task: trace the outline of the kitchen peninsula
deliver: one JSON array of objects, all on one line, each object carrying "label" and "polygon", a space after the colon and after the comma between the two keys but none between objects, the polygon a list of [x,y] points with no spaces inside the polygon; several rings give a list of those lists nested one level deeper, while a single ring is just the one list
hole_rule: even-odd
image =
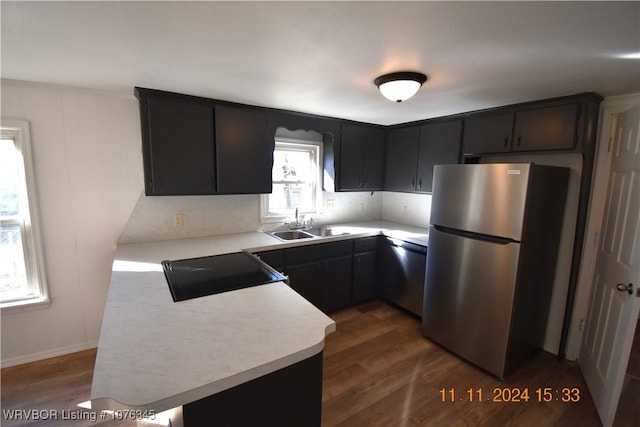
[{"label": "kitchen peninsula", "polygon": [[[320,425],[322,380],[322,354],[325,336],[336,330],[334,321],[281,281],[178,302],[173,302],[160,261],[222,254],[241,251],[257,252],[311,243],[307,242],[283,242],[266,233],[254,232],[192,239],[122,245],[117,248],[98,349],[91,393],[92,408],[98,411],[124,409],[155,413],[179,407],[185,425],[202,425],[232,419],[237,423],[259,421],[261,425]],[[426,230],[382,222],[351,225],[348,235],[319,238],[315,243],[387,234],[426,241]]]}]

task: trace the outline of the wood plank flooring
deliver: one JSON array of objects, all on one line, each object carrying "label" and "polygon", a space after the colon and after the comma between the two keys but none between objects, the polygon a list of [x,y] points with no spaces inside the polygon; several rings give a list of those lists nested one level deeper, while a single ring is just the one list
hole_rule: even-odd
[{"label": "wood plank flooring", "polygon": [[[373,302],[330,314],[337,321],[337,331],[327,338],[324,357],[323,426],[537,426],[599,426],[600,422],[577,364],[569,361],[558,362],[554,355],[543,353],[503,382],[464,362],[421,336],[419,321],[380,301]],[[77,403],[88,400],[95,354],[95,349],[70,355],[1,370],[2,410],[17,409],[53,409],[78,412]],[[443,402],[440,389],[454,389],[458,397],[468,399],[467,390],[472,387],[474,398],[481,389],[484,398],[492,399],[495,389],[529,388],[529,402]],[[135,426],[135,422],[106,419],[95,422],[88,420],[9,421],[3,414],[0,424],[4,426]],[[538,403],[533,389],[546,387],[560,389],[565,387],[578,389],[580,400],[574,403],[557,401]]]},{"label": "wood plank flooring", "polygon": [[[601,425],[595,408],[577,363],[565,361],[558,362],[555,356],[544,352],[504,381],[499,381],[493,376],[464,362],[421,336],[419,321],[381,302],[375,302],[332,314],[338,325],[337,332],[326,338],[323,407],[323,426],[537,426],[576,426],[585,427]],[[550,403],[538,402],[535,389],[548,387],[555,391],[564,388],[577,389],[580,401],[572,403],[553,399]],[[529,402],[492,402],[496,390],[529,389]],[[482,391],[483,402],[469,402],[469,388],[477,401],[478,389]],[[451,388],[456,392],[456,402],[449,402]],[[444,403],[441,392],[442,388],[446,390]]]}]

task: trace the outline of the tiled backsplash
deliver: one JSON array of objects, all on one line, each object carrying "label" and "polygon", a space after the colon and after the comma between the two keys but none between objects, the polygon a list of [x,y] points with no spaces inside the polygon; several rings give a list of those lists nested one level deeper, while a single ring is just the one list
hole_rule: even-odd
[{"label": "tiled backsplash", "polygon": [[[271,230],[282,224],[262,224],[260,220],[260,195],[183,196],[169,197],[148,197],[141,195],[124,230],[119,239],[119,243],[127,243],[166,240],[266,230]],[[328,224],[382,219],[417,226],[428,227],[431,195],[425,195],[383,192],[351,192],[335,193],[323,192],[323,212],[313,218],[317,224]],[[182,214],[183,226],[174,226],[174,214]],[[327,209],[328,200],[333,200],[333,208]]]}]

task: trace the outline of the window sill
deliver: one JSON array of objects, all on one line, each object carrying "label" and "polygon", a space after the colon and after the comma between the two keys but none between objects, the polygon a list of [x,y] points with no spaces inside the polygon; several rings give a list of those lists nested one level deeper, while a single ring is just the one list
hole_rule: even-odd
[{"label": "window sill", "polygon": [[48,298],[36,298],[32,299],[0,304],[0,314],[4,316],[6,314],[12,314],[17,313],[48,308],[52,301]]}]

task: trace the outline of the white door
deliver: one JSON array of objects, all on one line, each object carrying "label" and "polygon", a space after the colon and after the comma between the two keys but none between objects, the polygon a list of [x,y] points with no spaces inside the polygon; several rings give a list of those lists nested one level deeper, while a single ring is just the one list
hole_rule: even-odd
[{"label": "white door", "polygon": [[600,239],[585,333],[579,362],[604,427],[612,425],[621,391],[640,308],[640,134],[640,106],[626,112],[619,114],[613,124],[611,147],[611,161],[604,215],[600,231]]}]

